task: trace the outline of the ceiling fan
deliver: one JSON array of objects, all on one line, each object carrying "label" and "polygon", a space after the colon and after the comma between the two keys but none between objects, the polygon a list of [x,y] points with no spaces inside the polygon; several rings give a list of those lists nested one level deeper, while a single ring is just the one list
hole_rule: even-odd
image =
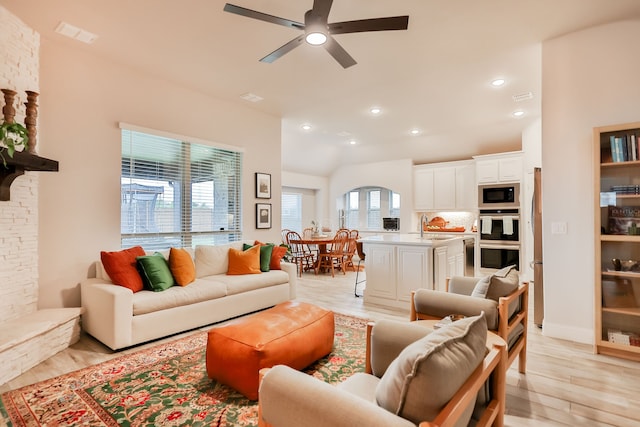
[{"label": "ceiling fan", "polygon": [[314,0],[312,9],[306,12],[302,23],[256,11],[227,3],[224,7],[224,11],[304,31],[304,33],[259,60],[269,64],[292,50],[304,41],[312,45],[322,45],[344,69],[357,63],[333,37],[332,35],[361,32],[399,30],[407,30],[409,16],[401,16],[367,19],[334,23],[328,23],[328,16],[334,0]]}]

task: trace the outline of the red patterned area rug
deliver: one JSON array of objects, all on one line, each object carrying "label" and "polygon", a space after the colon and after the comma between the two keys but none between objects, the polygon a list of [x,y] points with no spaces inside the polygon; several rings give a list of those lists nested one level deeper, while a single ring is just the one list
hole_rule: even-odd
[{"label": "red patterned area rug", "polygon": [[[149,426],[153,425],[172,426],[257,426],[258,405],[232,389],[209,379],[205,367],[205,350],[207,334],[203,332],[170,343],[164,344],[45,381],[4,393],[0,398],[0,425],[16,426]],[[304,371],[328,383],[337,383],[364,369],[366,320],[337,314],[334,351]]]}]

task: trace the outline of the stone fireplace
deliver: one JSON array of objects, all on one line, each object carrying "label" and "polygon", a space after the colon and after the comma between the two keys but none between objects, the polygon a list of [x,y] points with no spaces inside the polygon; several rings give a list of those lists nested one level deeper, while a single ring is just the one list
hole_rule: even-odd
[{"label": "stone fireplace", "polygon": [[[39,181],[37,172],[28,172],[14,180],[10,201],[0,201],[0,328],[3,332],[0,338],[0,384],[4,383],[78,340],[80,308],[38,310],[38,195]],[[39,91],[39,57],[40,35],[0,5],[0,49],[3,53],[3,60],[0,64],[0,87],[18,91],[15,120],[24,124],[25,112],[26,90]]]}]

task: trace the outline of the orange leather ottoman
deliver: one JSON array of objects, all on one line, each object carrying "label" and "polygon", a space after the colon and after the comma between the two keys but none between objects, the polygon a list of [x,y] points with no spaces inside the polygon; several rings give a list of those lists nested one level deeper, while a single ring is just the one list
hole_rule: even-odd
[{"label": "orange leather ottoman", "polygon": [[206,367],[209,378],[230,386],[252,400],[258,399],[259,370],[282,364],[301,370],[332,351],[335,325],[333,312],[305,303],[288,301],[261,312],[232,321],[225,326],[213,328],[209,331],[206,352]]}]

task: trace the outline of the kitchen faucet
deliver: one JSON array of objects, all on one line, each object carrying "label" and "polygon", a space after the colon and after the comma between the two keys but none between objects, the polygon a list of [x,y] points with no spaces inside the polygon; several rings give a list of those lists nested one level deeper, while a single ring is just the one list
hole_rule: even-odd
[{"label": "kitchen faucet", "polygon": [[427,215],[423,213],[420,218],[420,238],[423,239],[424,237],[424,224],[425,224],[427,219]]}]

